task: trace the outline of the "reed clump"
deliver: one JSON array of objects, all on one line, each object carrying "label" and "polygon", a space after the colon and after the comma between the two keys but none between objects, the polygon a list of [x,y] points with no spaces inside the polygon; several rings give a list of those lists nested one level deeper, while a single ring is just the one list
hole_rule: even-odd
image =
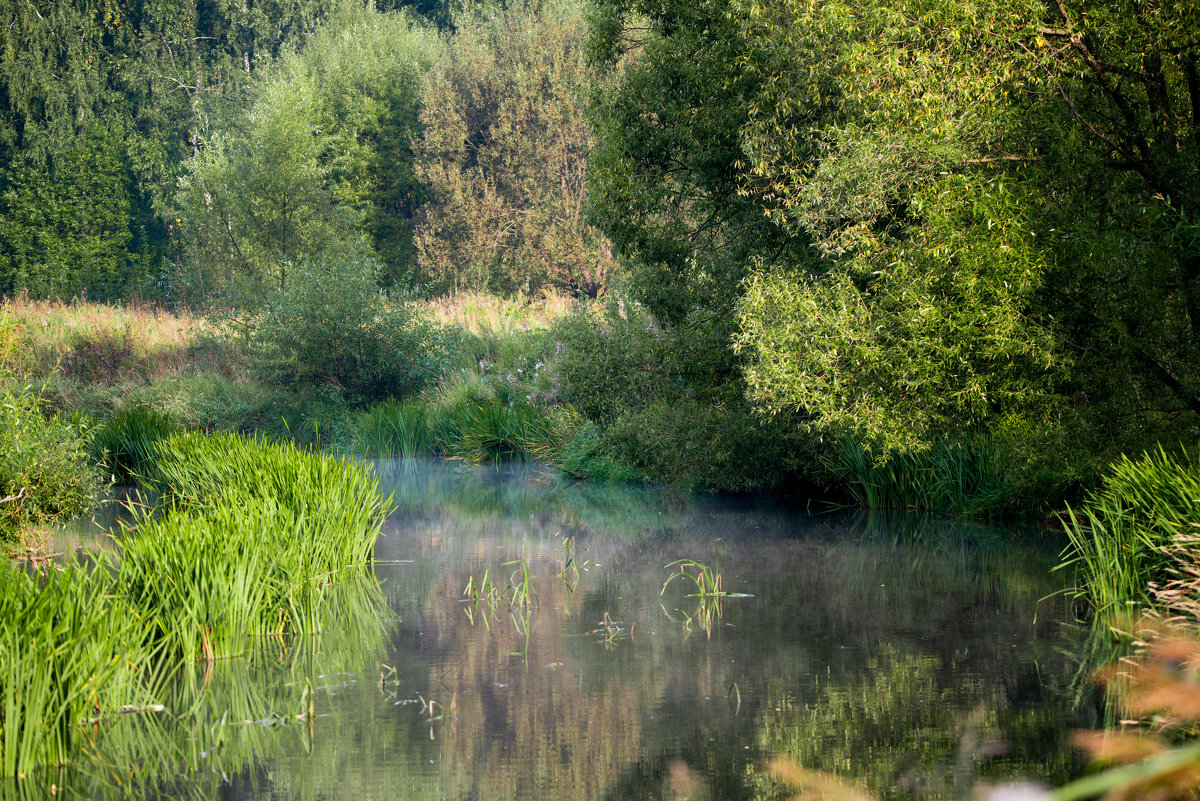
[{"label": "reed clump", "polygon": [[149,660],[143,621],[113,593],[109,564],[103,559],[92,566],[69,565],[61,572],[53,569],[39,576],[8,563],[0,565],[0,705],[0,774],[6,777],[25,774],[37,766],[65,765],[91,737],[89,726],[147,699],[149,687],[143,672]]},{"label": "reed clump", "polygon": [[391,503],[379,495],[377,478],[360,463],[320,455],[288,443],[265,442],[232,435],[207,436],[193,431],[159,440],[143,475],[147,488],[165,500],[160,509],[142,509],[120,532],[116,549],[95,555],[89,565],[71,564],[42,578],[6,565],[0,576],[0,764],[5,776],[22,775],[37,767],[67,763],[91,734],[85,725],[155,694],[153,676],[167,673],[145,669],[151,661],[168,671],[183,662],[235,656],[256,650],[270,638],[280,645],[322,631],[332,610],[338,616],[341,590],[369,574],[374,544]]},{"label": "reed clump", "polygon": [[924,450],[900,451],[881,456],[854,438],[844,438],[837,443],[832,456],[833,472],[857,505],[873,509],[909,509],[934,511],[966,516],[992,516],[1011,509],[1015,494],[1007,475],[1009,459],[1003,448],[994,440],[985,436],[978,436],[963,442],[941,443]]},{"label": "reed clump", "polygon": [[129,405],[121,408],[92,432],[92,451],[96,460],[117,482],[129,482],[143,474],[155,458],[156,444],[178,430],[178,426],[170,415],[158,410],[141,405]]},{"label": "reed clump", "polygon": [[1079,591],[1101,615],[1137,605],[1154,605],[1153,585],[1168,578],[1178,557],[1180,539],[1196,535],[1200,517],[1200,463],[1194,450],[1168,451],[1161,447],[1134,460],[1124,456],[1111,467],[1101,487],[1087,496],[1079,507],[1069,507],[1060,518],[1070,540],[1060,567],[1075,569]]},{"label": "reed clump", "polygon": [[438,455],[471,463],[510,461],[548,461],[571,438],[564,424],[568,411],[538,406],[521,400],[506,403],[498,398],[485,395],[481,397],[438,398],[431,402],[416,400],[402,403],[391,401],[377,405],[361,413],[356,420],[355,448],[361,455],[379,458],[410,457]]}]

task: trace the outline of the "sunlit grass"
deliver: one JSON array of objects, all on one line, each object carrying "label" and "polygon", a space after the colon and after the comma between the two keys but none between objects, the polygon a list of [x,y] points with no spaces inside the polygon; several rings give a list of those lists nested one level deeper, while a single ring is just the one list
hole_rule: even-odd
[{"label": "sunlit grass", "polygon": [[272,643],[279,648],[356,615],[360,602],[346,603],[341,588],[369,576],[374,544],[391,503],[380,496],[376,477],[363,464],[322,456],[291,444],[262,442],[231,435],[215,436],[189,432],[159,440],[144,474],[148,487],[168,505],[135,514],[133,523],[122,526],[116,549],[93,556],[90,568],[73,563],[42,578],[5,565],[0,581],[0,763],[5,776],[20,775],[38,767],[68,763],[93,733],[85,726],[154,694],[153,677],[145,671],[152,657],[168,666],[251,653]]},{"label": "sunlit grass", "polygon": [[1174,545],[1181,539],[1196,535],[1200,521],[1200,464],[1192,451],[1169,453],[1161,447],[1135,460],[1124,457],[1111,467],[1102,487],[1089,495],[1081,505],[1067,509],[1061,520],[1070,540],[1061,568],[1074,569],[1080,594],[1102,615],[1136,605],[1150,605],[1154,600],[1151,583],[1167,579]]}]

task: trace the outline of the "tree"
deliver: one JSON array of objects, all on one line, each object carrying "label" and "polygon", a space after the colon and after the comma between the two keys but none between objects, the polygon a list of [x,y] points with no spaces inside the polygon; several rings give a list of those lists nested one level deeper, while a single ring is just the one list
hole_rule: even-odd
[{"label": "tree", "polygon": [[586,92],[592,79],[584,60],[585,21],[580,6],[568,3],[514,4],[502,9],[466,10],[455,21],[456,34],[447,40],[444,56],[427,77],[422,97],[421,136],[417,145],[417,174],[430,193],[416,237],[421,278],[443,289],[487,289],[509,293],[552,287],[594,297],[606,289],[615,265],[609,246],[583,216],[588,193],[587,156],[592,137],[585,113]]},{"label": "tree", "polygon": [[416,202],[408,138],[415,124],[418,77],[428,59],[423,35],[404,15],[380,15],[369,9],[349,8],[315,33],[301,52],[286,54],[257,78],[247,112],[230,111],[224,126],[207,135],[188,166],[179,194],[180,218],[188,248],[187,281],[198,295],[252,303],[264,287],[285,290],[289,271],[302,260],[370,234],[381,253],[390,258],[385,283],[394,284],[411,270],[411,218]]},{"label": "tree", "polygon": [[[713,210],[711,227],[738,231],[752,273],[733,271],[728,285],[741,321],[736,343],[745,360],[750,391],[764,410],[798,415],[805,423],[908,446],[1008,419],[1042,420],[1053,407],[1095,408],[1094,424],[1147,406],[1173,418],[1200,411],[1192,324],[1197,114],[1196,54],[1200,38],[1194,13],[1180,3],[952,2],[929,0],[822,2],[732,0],[702,4],[619,2],[607,5],[600,40],[611,49],[629,31],[641,29],[640,56],[605,109],[617,108],[643,84],[702,74],[699,87],[724,101],[715,106],[700,93],[695,114],[726,120],[720,137],[729,167],[703,190],[695,160],[677,165],[678,199],[706,199],[735,192],[739,200]],[[676,264],[700,264],[719,249],[697,237],[670,235],[660,248],[654,232],[687,219],[677,199],[627,190],[617,194],[607,229],[640,263],[638,270],[656,280],[673,241]],[[621,175],[668,174],[670,161],[638,140],[685,141],[694,136],[685,117],[626,113],[602,127],[601,152],[615,153],[603,187],[623,187]],[[734,220],[767,220],[775,232],[756,239]]]},{"label": "tree", "polygon": [[94,298],[162,292],[167,260],[174,257],[172,200],[179,171],[210,111],[231,100],[239,100],[253,69],[300,41],[329,10],[350,0],[295,0],[285,4],[198,0],[30,0],[0,3],[0,166],[0,286],[6,291],[22,289],[39,294],[87,290]]}]

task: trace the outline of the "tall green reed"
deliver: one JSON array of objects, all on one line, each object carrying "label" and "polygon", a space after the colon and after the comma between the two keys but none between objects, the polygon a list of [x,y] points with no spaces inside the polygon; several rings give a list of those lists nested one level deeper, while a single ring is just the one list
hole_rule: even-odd
[{"label": "tall green reed", "polygon": [[832,458],[834,470],[856,504],[873,509],[906,509],[929,510],[967,516],[997,514],[1007,510],[1014,495],[1006,476],[1007,460],[1004,448],[987,436],[977,436],[962,442],[940,443],[924,450],[898,451],[880,455],[853,438],[843,438],[836,444]]},{"label": "tall green reed", "polygon": [[356,449],[361,455],[385,458],[439,455],[472,463],[507,461],[548,461],[563,444],[559,426],[553,414],[542,408],[523,401],[503,402],[497,397],[444,398],[425,405],[418,401],[384,403],[362,412],[356,420]]},{"label": "tall green reed", "polygon": [[140,673],[150,661],[143,624],[112,591],[109,565],[103,559],[90,566],[75,564],[38,576],[7,564],[0,566],[0,706],[0,776],[23,775],[39,765],[65,765],[80,747],[90,741],[89,726],[121,711],[126,705],[146,702],[149,685]]},{"label": "tall green reed", "polygon": [[98,461],[107,468],[118,481],[128,481],[141,475],[154,460],[156,444],[179,429],[170,416],[162,412],[142,406],[129,406],[119,409],[108,421],[97,427],[93,435],[92,448]]},{"label": "tall green reed", "polygon": [[1124,456],[1112,466],[1100,489],[1091,493],[1079,507],[1067,509],[1060,518],[1070,540],[1059,568],[1074,569],[1080,592],[1102,616],[1137,605],[1152,603],[1151,583],[1165,579],[1171,566],[1171,547],[1180,535],[1194,535],[1200,522],[1200,462],[1195,451],[1167,452],[1162,446],[1135,459]]},{"label": "tall green reed", "polygon": [[149,488],[165,499],[164,507],[135,514],[133,523],[124,525],[113,552],[95,555],[87,566],[73,563],[40,578],[8,566],[0,567],[0,751],[0,771],[6,776],[25,774],[36,767],[66,764],[92,739],[90,724],[154,696],[164,673],[147,669],[152,660],[170,666],[257,651],[272,642],[278,648],[356,616],[366,607],[343,596],[343,588],[368,580],[374,543],[391,503],[379,495],[377,479],[363,464],[321,456],[289,444],[259,442],[230,435],[211,437],[191,432],[159,441],[143,475]]}]

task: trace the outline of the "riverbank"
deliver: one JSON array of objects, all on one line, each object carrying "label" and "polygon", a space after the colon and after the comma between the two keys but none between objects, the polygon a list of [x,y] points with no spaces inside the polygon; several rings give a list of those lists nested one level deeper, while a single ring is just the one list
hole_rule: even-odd
[{"label": "riverbank", "polygon": [[[0,476],[0,533],[7,539],[84,511],[106,481],[135,479],[149,469],[157,440],[181,431],[232,432],[368,457],[438,455],[469,462],[524,460],[548,462],[573,477],[605,482],[643,482],[696,490],[816,497],[878,509],[921,509],[980,519],[1016,517],[1068,528],[1074,543],[1065,559],[1096,609],[1152,601],[1148,584],[1166,579],[1164,549],[1179,548],[1173,534],[1200,516],[1187,504],[1199,471],[1186,450],[1162,451],[1145,478],[1122,456],[1110,471],[1093,458],[1063,469],[1075,451],[1028,453],[1055,432],[1024,437],[1000,430],[916,451],[880,453],[852,438],[823,442],[776,418],[764,417],[718,387],[710,397],[697,395],[670,340],[638,307],[613,301],[577,302],[564,295],[506,299],[480,294],[462,294],[452,298],[406,301],[406,317],[434,331],[439,360],[428,381],[402,398],[355,394],[334,380],[284,381],[258,361],[234,321],[134,304],[59,303],[12,298],[0,310],[0,378],[8,398],[0,425],[8,443]],[[1156,504],[1174,504],[1169,530],[1146,517]]]}]

